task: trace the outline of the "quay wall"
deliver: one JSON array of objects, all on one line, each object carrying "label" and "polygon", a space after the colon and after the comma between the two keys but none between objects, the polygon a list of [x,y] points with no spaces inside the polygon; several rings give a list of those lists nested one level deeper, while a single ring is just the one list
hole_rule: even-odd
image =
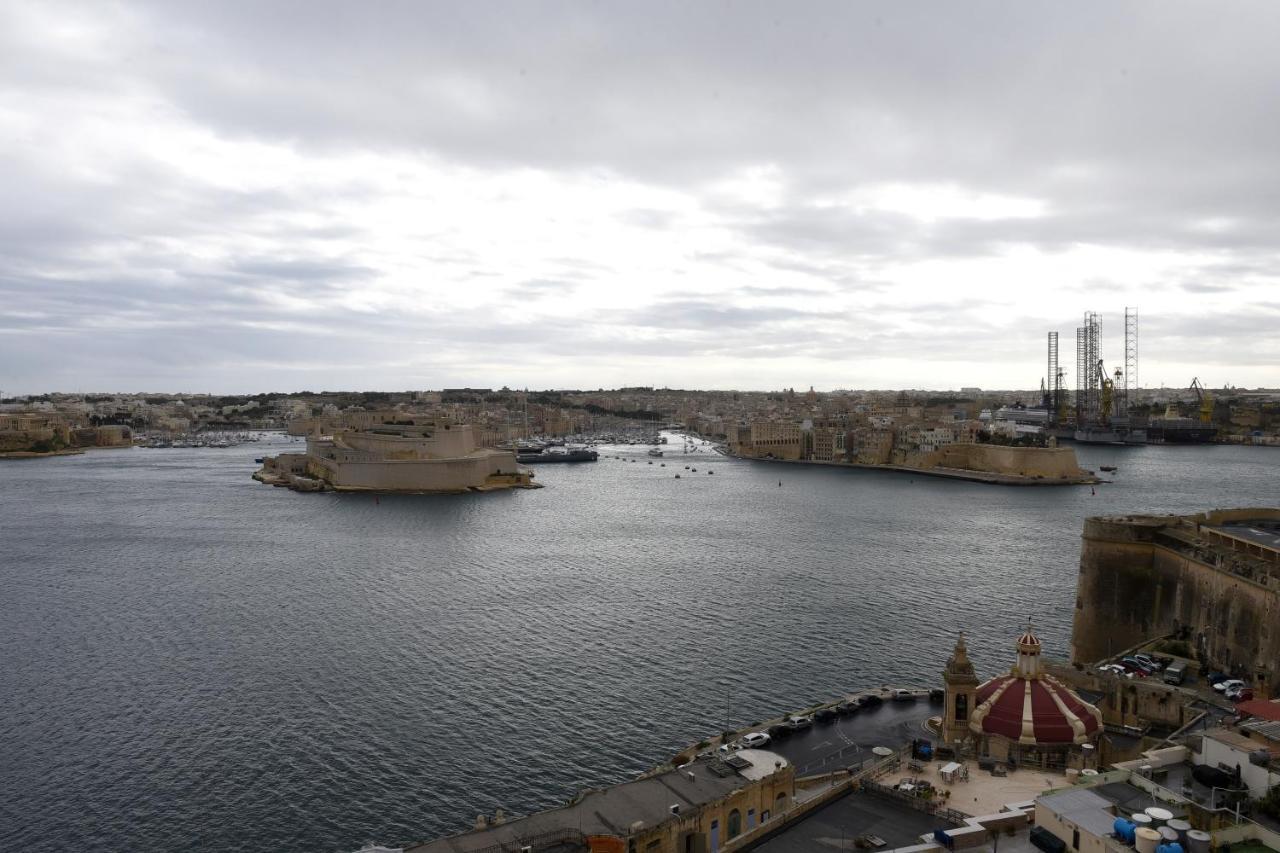
[{"label": "quay wall", "polygon": [[1062,479],[1079,477],[1083,474],[1073,448],[1067,447],[1018,447],[984,444],[953,444],[943,446],[929,454],[921,467],[944,467],[990,473],[1011,474],[1027,477],[1042,477],[1048,479]]},{"label": "quay wall", "polygon": [[1252,680],[1262,691],[1273,691],[1280,680],[1280,576],[1214,543],[1199,532],[1200,523],[1219,524],[1230,520],[1271,518],[1280,520],[1280,509],[1221,511],[1200,516],[1148,516],[1087,519],[1084,526],[1073,625],[1072,660],[1077,663],[1093,663],[1146,641],[1171,635],[1184,639],[1203,666],[1217,668]]},{"label": "quay wall", "polygon": [[492,453],[458,459],[365,462],[337,461],[311,455],[308,460],[308,470],[311,476],[327,481],[336,491],[349,490],[451,492],[483,487],[491,475],[514,475],[518,468],[513,454]]}]

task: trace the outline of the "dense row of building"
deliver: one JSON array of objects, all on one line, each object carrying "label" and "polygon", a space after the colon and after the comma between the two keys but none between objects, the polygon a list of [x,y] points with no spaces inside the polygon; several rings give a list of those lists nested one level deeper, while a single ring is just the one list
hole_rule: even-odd
[{"label": "dense row of building", "polygon": [[[482,447],[530,436],[568,436],[614,430],[636,423],[674,423],[703,435],[732,443],[745,455],[882,464],[948,445],[986,440],[997,443],[1038,443],[1047,415],[1035,392],[964,390],[960,392],[893,391],[773,392],[699,391],[642,387],[608,390],[542,391],[472,388],[395,392],[309,392],[245,395],[171,394],[50,394],[0,400],[0,414],[53,417],[70,429],[108,425],[127,427],[136,435],[180,435],[206,431],[285,428],[299,435],[335,428],[356,428],[377,422],[389,413],[437,417],[474,425]],[[1218,395],[1214,416],[1220,439],[1263,444],[1280,442],[1280,392],[1240,392]],[[1138,391],[1136,405],[1196,414],[1197,401],[1181,389]]]}]

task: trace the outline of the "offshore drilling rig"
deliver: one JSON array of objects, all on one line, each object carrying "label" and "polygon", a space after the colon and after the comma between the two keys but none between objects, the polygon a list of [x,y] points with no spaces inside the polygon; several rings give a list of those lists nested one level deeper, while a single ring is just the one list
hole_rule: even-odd
[{"label": "offshore drilling rig", "polygon": [[1138,308],[1125,307],[1124,366],[1108,372],[1101,354],[1102,340],[1100,319],[1096,312],[1085,312],[1082,325],[1076,329],[1076,388],[1074,414],[1074,438],[1077,442],[1118,445],[1147,444],[1148,438],[1145,422],[1133,414],[1132,405],[1138,386]]},{"label": "offshore drilling rig", "polygon": [[1048,412],[1048,423],[1058,437],[1084,443],[1118,445],[1138,445],[1150,443],[1201,443],[1215,440],[1217,429],[1212,422],[1213,400],[1195,378],[1190,385],[1199,400],[1199,418],[1182,417],[1171,408],[1161,417],[1149,418],[1135,411],[1138,389],[1138,308],[1126,307],[1124,313],[1124,364],[1108,372],[1102,354],[1101,320],[1096,312],[1084,312],[1082,326],[1076,328],[1076,369],[1073,405],[1069,405],[1063,370],[1059,360],[1058,332],[1048,332],[1047,378],[1042,383],[1043,406]]}]

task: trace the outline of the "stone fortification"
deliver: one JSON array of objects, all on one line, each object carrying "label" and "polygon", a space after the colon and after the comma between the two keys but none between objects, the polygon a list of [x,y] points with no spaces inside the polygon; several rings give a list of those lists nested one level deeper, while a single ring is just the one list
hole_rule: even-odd
[{"label": "stone fortification", "polygon": [[1203,667],[1219,669],[1250,679],[1264,691],[1273,690],[1280,675],[1280,549],[1275,545],[1280,527],[1280,508],[1220,510],[1192,516],[1094,517],[1085,521],[1073,629],[1072,660],[1089,664],[1157,637],[1173,636],[1185,640]]},{"label": "stone fortification", "polygon": [[1020,447],[985,444],[950,444],[922,456],[916,468],[944,468],[1052,480],[1078,480],[1089,476],[1089,472],[1080,469],[1074,449],[1067,447]]},{"label": "stone fortification", "polygon": [[132,447],[133,439],[130,427],[119,425],[90,426],[73,428],[62,415],[24,412],[0,414],[0,455],[27,456],[56,455],[72,452],[79,452],[79,448],[94,447]]},{"label": "stone fortification", "polygon": [[260,481],[304,491],[324,490],[429,493],[450,493],[517,488],[537,488],[530,471],[518,465],[515,452],[477,447],[471,426],[442,421],[417,422],[411,419],[384,423],[366,430],[343,430],[329,436],[314,435],[308,439],[306,454],[285,454],[264,460],[262,469],[253,476]]}]

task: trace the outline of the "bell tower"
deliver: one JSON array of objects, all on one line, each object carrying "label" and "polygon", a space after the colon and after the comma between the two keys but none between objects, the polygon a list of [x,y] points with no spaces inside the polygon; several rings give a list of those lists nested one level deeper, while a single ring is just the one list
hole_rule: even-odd
[{"label": "bell tower", "polygon": [[963,632],[960,632],[952,656],[948,659],[943,675],[945,686],[945,713],[942,720],[941,735],[945,744],[959,750],[970,737],[969,718],[976,705],[976,694],[979,683],[972,664],[969,660]]}]

